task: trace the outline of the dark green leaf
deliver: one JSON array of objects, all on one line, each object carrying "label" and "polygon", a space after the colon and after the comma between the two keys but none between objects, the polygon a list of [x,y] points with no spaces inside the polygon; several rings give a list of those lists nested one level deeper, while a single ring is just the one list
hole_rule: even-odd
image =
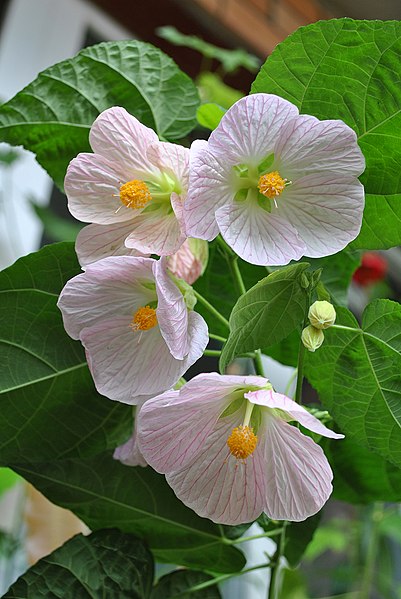
[{"label": "dark green leaf", "polygon": [[[312,539],[319,525],[321,518],[321,512],[301,522],[288,522],[285,528],[285,541],[283,554],[291,567],[296,567],[301,560],[303,555]],[[258,522],[265,532],[272,532],[276,530],[280,530],[283,526],[283,522],[271,521],[264,513],[258,520]],[[273,537],[277,542],[279,535]]]},{"label": "dark green leaf", "polygon": [[90,151],[88,136],[91,125],[100,112],[112,106],[122,106],[146,125],[154,129],[160,136],[170,139],[181,139],[196,126],[196,112],[199,102],[197,90],[190,78],[180,71],[174,62],[160,50],[143,42],[133,41],[108,42],[84,49],[76,57],[61,62],[43,71],[35,80],[8,102],[0,106],[0,139],[15,145],[21,145],[35,153],[39,162],[48,172],[58,185],[62,187],[67,165],[80,152]]},{"label": "dark green leaf", "polygon": [[305,272],[309,265],[305,262],[283,268],[277,270],[260,281],[246,293],[240,297],[234,307],[230,317],[230,335],[223,349],[220,361],[221,372],[236,357],[242,354],[259,348],[263,349],[278,343],[287,336],[298,326],[303,322],[307,308],[308,291],[305,287]]},{"label": "dark green leaf", "polygon": [[204,127],[208,129],[213,130],[218,126],[222,117],[226,112],[223,108],[216,104],[212,103],[205,103],[200,106],[197,111],[197,119],[199,124]]},{"label": "dark green leaf", "polygon": [[[319,350],[306,356],[305,368],[307,377],[320,394],[321,399],[341,428],[350,439],[373,450],[396,465],[401,466],[401,305],[389,300],[374,300],[365,310],[361,329],[351,313],[343,308],[338,308],[336,325],[325,331],[325,341]],[[339,324],[344,328],[336,328]]]},{"label": "dark green leaf", "polygon": [[129,436],[132,425],[130,407],[108,400],[96,392],[86,363],[84,351],[80,343],[71,339],[64,331],[60,312],[56,305],[59,293],[68,279],[80,272],[73,245],[67,242],[45,247],[40,251],[21,258],[12,266],[0,273],[0,318],[2,323],[0,346],[0,403],[2,416],[0,420],[0,460],[4,465],[9,461],[37,461],[72,456],[89,455],[113,448]]},{"label": "dark green leaf", "polygon": [[401,161],[401,87],[398,73],[401,50],[401,23],[397,21],[355,21],[349,18],[323,21],[299,29],[278,46],[263,66],[252,87],[252,92],[264,92],[278,94],[297,105],[301,113],[314,115],[321,119],[341,119],[356,131],[360,146],[366,158],[366,170],[361,180],[365,186],[366,200],[362,231],[353,244],[354,248],[372,249],[387,248],[401,244],[401,180],[399,176]]},{"label": "dark green leaf", "polygon": [[4,596],[5,599],[89,599],[101,599],[114,597],[120,599],[149,599],[153,578],[153,557],[144,544],[132,535],[125,534],[117,530],[100,530],[88,536],[77,535],[61,547],[38,562],[14,583]]},{"label": "dark green leaf", "polygon": [[73,511],[93,530],[111,526],[117,527],[124,532],[133,533],[145,540],[159,561],[219,572],[231,572],[241,570],[245,562],[242,553],[225,542],[217,525],[206,519],[201,518],[179,501],[163,477],[149,468],[123,466],[106,454],[86,459],[70,459],[51,463],[27,464],[13,464],[13,468],[53,502]]},{"label": "dark green leaf", "polygon": [[172,572],[162,577],[154,588],[150,599],[173,599],[177,598],[184,599],[221,599],[221,594],[216,586],[211,586],[197,591],[195,587],[214,579],[210,576],[202,572],[187,570],[184,569]]}]

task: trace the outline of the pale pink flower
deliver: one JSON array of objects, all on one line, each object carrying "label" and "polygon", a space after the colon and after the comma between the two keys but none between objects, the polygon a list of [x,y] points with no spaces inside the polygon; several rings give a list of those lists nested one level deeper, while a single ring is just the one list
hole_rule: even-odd
[{"label": "pale pink flower", "polygon": [[174,275],[185,280],[188,284],[192,285],[203,273],[206,268],[208,259],[208,243],[199,239],[188,238],[177,252],[171,256],[168,257],[168,268]]},{"label": "pale pink flower", "polygon": [[163,473],[179,499],[197,513],[218,523],[234,525],[254,521],[263,511],[274,520],[302,521],[320,510],[331,494],[332,471],[320,446],[294,426],[287,423],[292,420],[320,435],[337,439],[343,437],[328,429],[304,408],[282,394],[274,392],[266,379],[258,376],[224,376],[212,373],[198,375],[177,391],[169,391],[145,402],[139,413],[137,430],[139,447],[145,459],[156,471]]},{"label": "pale pink flower", "polygon": [[77,240],[77,252],[82,264],[86,265],[107,255],[119,255],[126,252],[124,246],[143,254],[169,255],[177,251],[185,239],[182,221],[182,203],[187,191],[189,150],[179,145],[160,141],[153,130],[145,126],[121,107],[113,107],[101,113],[92,125],[89,138],[93,153],[80,153],[69,165],[65,180],[65,189],[68,199],[69,210],[78,220],[95,224],[83,229]]},{"label": "pale pink flower", "polygon": [[190,183],[184,211],[187,236],[213,240],[219,233],[240,257],[251,263],[261,265],[283,265],[304,255],[314,257],[330,255],[342,249],[359,234],[364,204],[364,190],[357,178],[364,170],[365,162],[354,131],[340,120],[320,121],[313,116],[299,115],[296,106],[278,96],[267,94],[255,94],[239,100],[226,113],[208,141],[195,141],[191,149]]},{"label": "pale pink flower", "polygon": [[199,314],[188,308],[182,292],[170,277],[165,268],[165,259],[155,260],[148,258],[124,256],[106,258],[88,266],[85,272],[71,279],[62,290],[58,303],[67,333],[74,339],[80,339],[86,350],[88,364],[98,391],[111,399],[133,404],[139,403],[147,396],[153,396],[172,387],[186,371],[202,354],[208,342],[207,325]]}]

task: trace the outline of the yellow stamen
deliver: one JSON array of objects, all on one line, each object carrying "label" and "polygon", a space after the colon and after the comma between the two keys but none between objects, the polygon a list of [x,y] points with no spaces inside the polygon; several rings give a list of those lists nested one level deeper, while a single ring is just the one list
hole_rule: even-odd
[{"label": "yellow stamen", "polygon": [[260,176],[258,184],[258,188],[261,194],[271,199],[275,198],[282,193],[287,183],[287,179],[283,179],[280,175],[278,171],[274,171]]},{"label": "yellow stamen", "polygon": [[121,185],[120,190],[120,199],[123,205],[127,206],[128,208],[139,209],[144,207],[151,201],[152,197],[148,187],[144,181],[138,180],[132,180]]},{"label": "yellow stamen", "polygon": [[258,437],[253,433],[253,428],[246,425],[241,425],[238,427],[234,428],[231,434],[227,440],[227,444],[232,455],[239,460],[243,460],[250,456],[254,452],[257,445]]},{"label": "yellow stamen", "polygon": [[157,325],[157,321],[156,310],[147,306],[141,307],[136,311],[130,324],[130,328],[134,331],[141,330],[141,331],[148,330],[152,328]]}]

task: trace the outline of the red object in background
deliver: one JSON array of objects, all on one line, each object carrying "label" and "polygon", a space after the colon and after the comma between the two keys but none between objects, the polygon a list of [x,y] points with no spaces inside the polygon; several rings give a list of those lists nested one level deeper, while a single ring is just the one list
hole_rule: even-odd
[{"label": "red object in background", "polygon": [[356,270],[353,276],[353,281],[362,286],[366,286],[384,279],[386,275],[388,267],[387,261],[380,255],[372,252],[368,252],[363,254],[361,266]]}]

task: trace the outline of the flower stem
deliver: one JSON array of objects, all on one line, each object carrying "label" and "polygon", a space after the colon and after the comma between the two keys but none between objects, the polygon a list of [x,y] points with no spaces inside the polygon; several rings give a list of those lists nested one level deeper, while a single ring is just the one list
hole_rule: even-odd
[{"label": "flower stem", "polygon": [[194,289],[193,288],[193,292],[198,301],[203,304],[205,308],[207,308],[209,312],[215,316],[220,322],[225,325],[229,331],[230,327],[228,320],[211,304],[201,295]]},{"label": "flower stem", "polygon": [[283,555],[285,544],[285,535],[287,522],[285,520],[283,523],[283,527],[281,530],[281,534],[277,544],[277,548],[275,553],[272,559],[272,564],[270,570],[271,574],[268,595],[268,599],[278,599],[278,594],[280,581],[279,580],[280,559]]},{"label": "flower stem", "polygon": [[382,502],[376,502],[373,506],[370,519],[369,541],[368,544],[360,591],[357,599],[369,599],[371,595],[372,587],[375,571],[375,565],[377,554],[379,530],[379,526],[384,514],[384,507]]},{"label": "flower stem", "polygon": [[[181,593],[186,595],[190,593],[193,593],[218,584],[234,577],[237,577],[252,571],[264,568],[268,568],[271,562],[266,563],[247,568],[239,572],[235,572],[228,574],[224,574],[194,586],[186,590]],[[181,595],[179,594],[173,596],[178,598]]]},{"label": "flower stem", "polygon": [[303,372],[305,352],[305,348],[301,340],[298,356],[297,373],[297,379],[295,395],[295,402],[301,404],[302,402],[302,392],[303,376]]},{"label": "flower stem", "polygon": [[234,282],[238,295],[243,295],[246,291],[246,290],[238,264],[238,257],[233,251],[220,236],[216,239],[222,249],[227,262]]},{"label": "flower stem", "polygon": [[203,351],[203,355],[205,356],[216,357],[220,357],[221,353],[221,350],[212,350],[206,349]]},{"label": "flower stem", "polygon": [[256,535],[245,537],[241,537],[237,539],[233,540],[226,540],[231,544],[237,544],[257,539],[274,537],[281,534],[283,529],[281,527],[274,530]]},{"label": "flower stem", "polygon": [[228,340],[226,338],[219,335],[214,334],[209,332],[209,337],[212,339],[219,341],[223,343],[224,343]]},{"label": "flower stem", "polygon": [[264,371],[264,367],[263,367],[261,350],[257,349],[256,351],[255,349],[255,355],[253,359],[256,374],[257,374],[264,377],[265,376]]}]

